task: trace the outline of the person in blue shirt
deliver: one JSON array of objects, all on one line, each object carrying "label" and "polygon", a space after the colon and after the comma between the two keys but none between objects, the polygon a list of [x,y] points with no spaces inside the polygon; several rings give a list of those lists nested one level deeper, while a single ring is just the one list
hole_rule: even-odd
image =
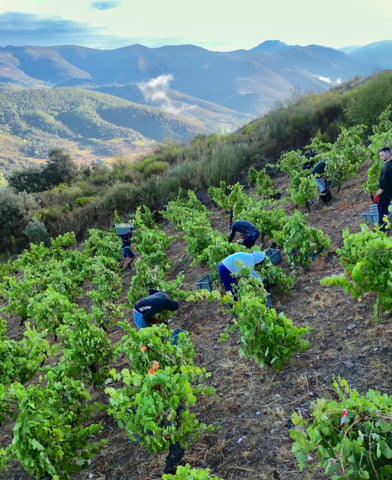
[{"label": "person in blue shirt", "polygon": [[246,220],[236,220],[231,226],[231,233],[228,239],[228,241],[230,244],[233,240],[237,232],[243,235],[243,240],[242,245],[247,248],[251,248],[255,243],[259,235],[259,232],[255,226],[250,222]]},{"label": "person in blue shirt", "polygon": [[240,272],[241,268],[246,267],[251,267],[250,275],[263,281],[263,278],[255,271],[255,267],[263,263],[266,257],[264,253],[260,251],[257,251],[252,253],[238,252],[230,255],[223,259],[218,268],[218,272],[226,291],[232,292],[235,298],[233,289],[237,284],[237,278],[231,274]]}]

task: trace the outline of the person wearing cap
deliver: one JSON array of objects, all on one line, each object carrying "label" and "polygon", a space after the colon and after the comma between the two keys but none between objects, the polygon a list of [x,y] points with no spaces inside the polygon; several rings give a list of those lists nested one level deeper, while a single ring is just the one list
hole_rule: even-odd
[{"label": "person wearing cap", "polygon": [[167,293],[153,289],[149,289],[149,296],[139,299],[134,305],[133,311],[134,321],[138,331],[143,328],[150,327],[156,322],[155,316],[164,310],[175,311],[179,308],[179,303],[170,298]]},{"label": "person wearing cap", "polygon": [[228,239],[228,241],[230,244],[233,240],[237,232],[243,235],[242,245],[247,248],[251,248],[255,243],[259,235],[259,232],[255,226],[250,222],[246,220],[236,220],[231,226],[231,233]]},{"label": "person wearing cap", "polygon": [[255,267],[263,263],[266,257],[264,253],[260,251],[258,251],[251,253],[237,252],[228,256],[222,260],[218,267],[218,272],[226,291],[229,291],[233,293],[235,300],[236,298],[233,291],[233,287],[237,284],[237,278],[232,275],[234,273],[240,272],[241,268],[246,267],[251,268],[250,275],[263,281],[263,278],[255,271]]}]

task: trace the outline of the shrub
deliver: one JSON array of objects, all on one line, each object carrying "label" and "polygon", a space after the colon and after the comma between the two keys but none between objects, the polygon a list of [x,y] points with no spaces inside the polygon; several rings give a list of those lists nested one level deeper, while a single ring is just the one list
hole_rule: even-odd
[{"label": "shrub", "polygon": [[26,245],[26,237],[24,231],[32,214],[38,210],[38,205],[32,196],[24,192],[18,194],[10,188],[2,188],[0,192],[0,244],[2,249],[12,249],[15,244],[12,238],[16,240],[16,247],[22,247]]},{"label": "shrub", "polygon": [[186,466],[179,466],[177,469],[175,474],[164,474],[162,477],[163,480],[222,480],[217,477],[212,477],[209,475],[210,469],[197,469],[191,468],[189,464],[184,465]]},{"label": "shrub", "polygon": [[386,233],[379,230],[374,231],[370,230],[366,224],[362,224],[360,232],[350,234],[347,227],[343,232],[343,247],[337,250],[339,257],[339,262],[346,271],[342,274],[322,279],[321,283],[325,285],[334,285],[339,286],[356,298],[368,292],[372,292],[376,294],[376,298],[374,306],[374,321],[379,320],[380,313],[392,310],[392,283],[390,273],[390,267],[392,260],[392,240]]},{"label": "shrub", "polygon": [[345,94],[344,103],[344,113],[347,120],[351,125],[359,124],[363,124],[369,127],[377,122],[379,116],[386,107],[392,103],[392,77],[391,72],[383,72],[367,80],[363,85],[359,86],[354,90]]},{"label": "shrub", "polygon": [[313,406],[312,417],[306,421],[300,414],[294,413],[292,419],[296,428],[290,430],[290,435],[294,442],[292,449],[296,454],[297,461],[301,472],[305,466],[314,471],[316,465],[308,464],[311,452],[316,452],[318,459],[326,474],[331,475],[333,479],[355,480],[359,479],[380,480],[390,479],[392,474],[392,397],[370,389],[365,396],[359,394],[357,390],[350,388],[345,380],[341,378],[333,383],[339,400],[329,400],[321,397]]},{"label": "shrub", "polygon": [[29,222],[26,227],[24,231],[25,234],[28,238],[30,242],[38,244],[42,242],[47,246],[50,244],[50,240],[48,232],[44,223],[38,220],[37,218],[33,217]]}]

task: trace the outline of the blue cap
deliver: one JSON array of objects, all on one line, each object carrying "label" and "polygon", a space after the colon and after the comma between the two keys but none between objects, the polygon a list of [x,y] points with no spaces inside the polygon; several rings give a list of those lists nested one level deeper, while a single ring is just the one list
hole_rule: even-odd
[{"label": "blue cap", "polygon": [[259,251],[255,251],[257,252],[253,252],[252,254],[255,264],[256,265],[263,262],[265,260],[266,256],[263,252]]}]

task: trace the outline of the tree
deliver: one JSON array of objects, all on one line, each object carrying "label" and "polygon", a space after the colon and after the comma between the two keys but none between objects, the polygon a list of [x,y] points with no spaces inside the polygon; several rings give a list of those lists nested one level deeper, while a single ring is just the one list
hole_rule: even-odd
[{"label": "tree", "polygon": [[42,175],[46,184],[46,189],[51,188],[61,183],[70,183],[75,176],[77,172],[76,166],[72,160],[70,154],[65,152],[61,149],[53,149],[49,154],[49,160],[46,167],[42,170]]},{"label": "tree", "polygon": [[17,192],[21,192],[32,193],[41,191],[45,189],[45,184],[44,180],[42,176],[42,167],[31,167],[24,170],[13,171],[10,175],[8,181],[9,186],[13,188]]}]

